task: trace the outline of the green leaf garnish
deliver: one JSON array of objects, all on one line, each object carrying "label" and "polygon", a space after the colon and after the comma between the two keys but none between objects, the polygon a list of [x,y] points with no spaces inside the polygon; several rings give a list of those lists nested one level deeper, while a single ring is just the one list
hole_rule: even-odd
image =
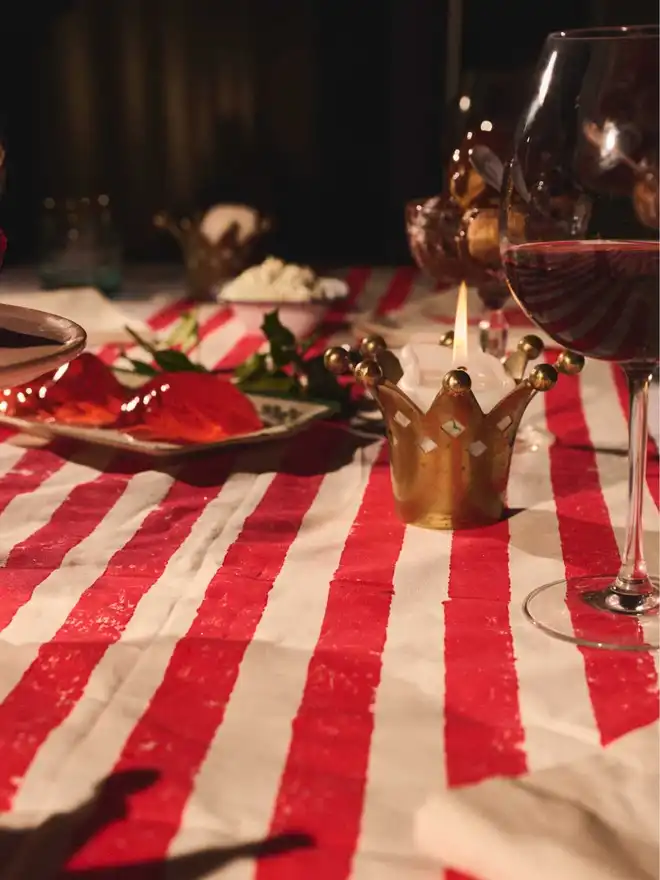
[{"label": "green leaf garnish", "polygon": [[124,326],[126,331],[133,339],[137,346],[141,348],[153,356],[156,352],[156,348],[148,342],[141,337],[135,330],[128,326]]},{"label": "green leaf garnish", "polygon": [[199,326],[197,314],[194,310],[185,314],[177,324],[172,332],[167,338],[162,348],[167,349],[177,348],[186,353],[188,353],[197,347],[199,343]]},{"label": "green leaf garnish", "polygon": [[296,340],[294,334],[280,322],[278,309],[265,315],[261,329],[272,347],[276,347],[295,350],[296,346]]},{"label": "green leaf garnish", "polygon": [[156,350],[153,356],[155,362],[162,371],[169,372],[208,372],[204,367],[191,361],[189,357],[183,352],[175,349],[168,349],[164,350]]},{"label": "green leaf garnish", "polygon": [[235,369],[234,373],[239,381],[245,381],[260,378],[264,376],[268,376],[270,372],[268,368],[266,355],[257,353],[250,357],[242,364]]},{"label": "green leaf garnish", "polygon": [[[132,366],[131,372],[141,375],[151,377],[157,375],[158,371],[155,367],[145,362],[129,357],[124,353],[122,351],[121,358]],[[130,372],[126,369],[121,369],[122,372]]]}]

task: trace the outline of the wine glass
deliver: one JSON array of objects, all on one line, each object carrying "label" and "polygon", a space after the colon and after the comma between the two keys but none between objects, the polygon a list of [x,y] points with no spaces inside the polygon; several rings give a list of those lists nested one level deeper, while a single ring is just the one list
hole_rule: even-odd
[{"label": "wine glass", "polygon": [[[462,281],[475,288],[484,307],[483,316],[479,324],[480,345],[484,351],[500,359],[505,356],[508,333],[508,323],[503,309],[509,293],[501,268],[498,233],[499,191],[490,190],[490,194],[481,200],[481,204],[473,203],[471,195],[478,188],[482,193],[486,186],[481,180],[481,175],[472,167],[468,155],[471,148],[469,139],[455,151],[450,170],[450,179],[454,185],[451,192],[409,201],[405,207],[406,229],[410,251],[418,267],[441,289],[450,286],[455,286]],[[470,195],[455,195],[463,189],[470,191]],[[473,181],[479,181],[480,186],[475,186]]]},{"label": "wine glass", "polygon": [[457,245],[461,222],[461,213],[457,205],[444,194],[410,200],[405,207],[405,223],[409,247],[416,264],[437,286],[439,290],[459,283],[464,278],[465,270]]},{"label": "wine glass", "polygon": [[658,648],[658,580],[648,574],[643,549],[642,514],[645,480],[649,381],[658,363],[659,323],[658,161],[659,157],[659,31],[655,25],[552,33],[547,39],[539,66],[533,96],[519,123],[512,156],[504,178],[500,228],[503,265],[512,293],[525,312],[560,345],[585,355],[621,364],[630,388],[629,505],[624,549],[619,574],[600,573],[563,580],[537,588],[526,598],[525,611],[534,624],[553,636],[580,644],[611,649],[640,650]]},{"label": "wine glass", "polygon": [[448,122],[443,150],[446,184],[442,194],[410,201],[406,206],[406,227],[410,249],[416,263],[439,287],[457,284],[463,280],[477,291],[483,306],[483,313],[478,327],[481,349],[500,359],[506,354],[508,323],[504,310],[509,293],[501,268],[498,229],[500,191],[505,161],[508,157],[518,114],[523,105],[521,85],[525,80],[520,71],[505,72],[489,71],[487,75],[469,71],[463,78],[459,95],[447,109]]}]

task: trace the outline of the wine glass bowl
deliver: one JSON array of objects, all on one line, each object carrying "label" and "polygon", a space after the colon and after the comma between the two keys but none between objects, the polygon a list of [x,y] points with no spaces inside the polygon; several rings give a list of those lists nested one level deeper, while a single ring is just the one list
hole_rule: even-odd
[{"label": "wine glass bowl", "polygon": [[442,195],[437,195],[408,201],[405,208],[405,219],[408,244],[415,263],[429,278],[439,286],[446,286],[457,283],[464,278],[465,268],[459,254],[457,245],[461,226],[461,212],[459,207],[452,199]]},{"label": "wine glass bowl", "polygon": [[617,649],[634,650],[658,648],[658,581],[647,573],[642,546],[642,503],[644,498],[649,380],[658,363],[660,246],[658,241],[659,79],[659,38],[656,26],[560,32],[547,37],[531,99],[520,121],[511,158],[504,176],[500,221],[500,245],[503,269],[512,293],[524,312],[561,346],[588,356],[620,364],[627,376],[631,395],[629,510],[623,559],[618,575],[598,574],[539,587],[528,597],[524,609],[535,624],[556,637],[584,644]]},{"label": "wine glass bowl", "polygon": [[480,341],[483,349],[501,359],[506,353],[508,326],[503,308],[510,294],[502,271],[499,243],[499,205],[504,166],[513,132],[513,121],[496,117],[489,120],[480,113],[471,119],[470,127],[452,153],[447,172],[448,185],[445,193],[411,201],[405,207],[406,228],[410,250],[417,265],[438,284],[455,284],[462,280],[475,288],[484,306],[484,317],[480,324]]}]

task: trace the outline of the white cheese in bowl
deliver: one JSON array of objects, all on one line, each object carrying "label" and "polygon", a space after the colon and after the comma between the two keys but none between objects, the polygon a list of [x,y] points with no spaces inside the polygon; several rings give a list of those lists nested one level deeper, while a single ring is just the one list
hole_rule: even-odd
[{"label": "white cheese in bowl", "polygon": [[317,302],[330,299],[343,294],[335,286],[326,284],[326,279],[319,278],[310,267],[287,263],[275,257],[268,257],[264,262],[245,271],[222,289],[221,296],[223,300],[239,302],[292,303]]}]

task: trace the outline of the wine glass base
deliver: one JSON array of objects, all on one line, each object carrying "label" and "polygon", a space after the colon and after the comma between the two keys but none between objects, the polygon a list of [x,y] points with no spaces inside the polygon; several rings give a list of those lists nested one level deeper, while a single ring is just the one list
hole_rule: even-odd
[{"label": "wine glass base", "polygon": [[537,588],[525,599],[524,612],[533,624],[553,637],[579,645],[612,650],[637,651],[657,650],[660,644],[659,591],[659,579],[649,578],[655,591],[641,599],[616,591],[613,586],[616,575],[577,577],[554,582]]},{"label": "wine glass base", "polygon": [[537,452],[548,447],[551,443],[553,439],[549,432],[529,424],[522,427],[518,430],[514,444],[514,448],[516,452]]}]

